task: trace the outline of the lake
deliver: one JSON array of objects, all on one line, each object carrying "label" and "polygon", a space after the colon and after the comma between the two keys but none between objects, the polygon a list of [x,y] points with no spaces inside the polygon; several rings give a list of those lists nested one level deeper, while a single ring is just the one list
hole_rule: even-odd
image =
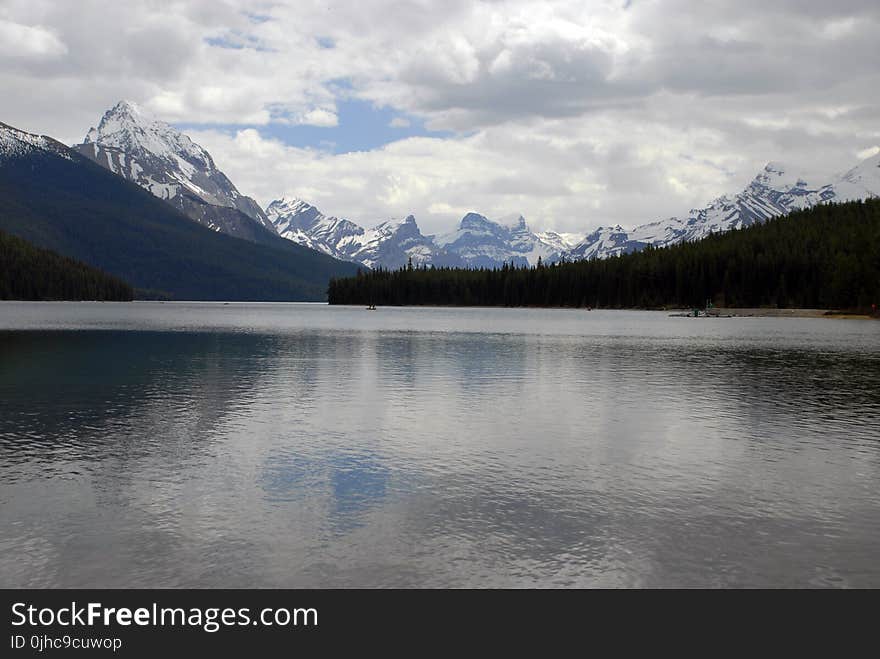
[{"label": "lake", "polygon": [[880,322],[855,320],[755,318],[707,319],[672,318],[663,312],[512,309],[358,308],[312,304],[178,303],[24,303],[0,302],[0,580],[2,587],[721,587],[759,586],[880,587]]}]

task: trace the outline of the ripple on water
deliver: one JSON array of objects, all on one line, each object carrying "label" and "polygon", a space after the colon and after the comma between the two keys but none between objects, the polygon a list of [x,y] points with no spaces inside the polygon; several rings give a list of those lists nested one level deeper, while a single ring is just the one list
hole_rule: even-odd
[{"label": "ripple on water", "polygon": [[312,305],[52,305],[4,304],[0,334],[0,527],[0,583],[14,586],[879,586],[880,539],[880,325],[817,319],[750,319],[697,323],[657,313],[466,309],[395,309],[374,313]]}]

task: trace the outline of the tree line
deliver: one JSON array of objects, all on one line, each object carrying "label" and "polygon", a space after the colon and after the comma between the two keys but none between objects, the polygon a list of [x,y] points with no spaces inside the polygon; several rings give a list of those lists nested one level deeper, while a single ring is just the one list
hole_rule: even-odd
[{"label": "tree line", "polygon": [[491,269],[473,269],[406,266],[398,270],[359,271],[355,277],[331,280],[328,292],[330,304],[509,306],[628,308],[702,307],[707,300],[720,307],[750,307],[868,309],[880,302],[880,199],[834,204],[825,204],[749,227],[707,237],[702,240],[606,258],[523,267],[508,265]]},{"label": "tree line", "polygon": [[39,248],[16,236],[0,231],[0,299],[7,300],[105,300],[120,301],[133,299],[133,289],[129,284],[88,265],[46,249]]},{"label": "tree line", "polygon": [[72,154],[70,159],[39,151],[4,163],[0,168],[0,229],[36,245],[81,261],[120,278],[135,287],[135,296],[183,300],[209,300],[324,301],[329,278],[356,274],[357,267],[267,232],[265,243],[250,242],[204,227],[181,213],[169,203],[82,156]]}]

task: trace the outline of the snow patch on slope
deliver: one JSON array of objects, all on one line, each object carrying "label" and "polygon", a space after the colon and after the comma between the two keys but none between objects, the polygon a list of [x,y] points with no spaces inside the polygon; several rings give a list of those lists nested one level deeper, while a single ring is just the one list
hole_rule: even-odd
[{"label": "snow patch on slope", "polygon": [[0,123],[0,162],[29,154],[38,151],[46,151],[72,161],[71,153],[68,148],[53,139],[46,136],[32,134],[4,124]]},{"label": "snow patch on slope", "polygon": [[185,135],[168,124],[154,118],[130,101],[121,101],[104,114],[98,126],[89,130],[83,142],[74,148],[111,171],[140,185],[176,207],[192,219],[230,234],[244,236],[254,233],[254,227],[248,226],[247,221],[252,221],[264,230],[275,233],[274,226],[254,200],[241,194],[215,163],[208,152]]},{"label": "snow patch on slope", "polygon": [[467,213],[453,231],[433,236],[421,235],[414,218],[384,222],[371,229],[364,229],[351,221],[325,216],[313,206],[299,199],[280,199],[265,209],[282,236],[335,256],[370,266],[399,267],[411,257],[414,264],[461,265],[472,267],[498,267],[505,263],[534,266],[539,258],[547,264],[563,259],[570,260],[602,258],[638,251],[648,246],[660,247],[704,238],[709,235],[741,228],[798,210],[833,201],[846,201],[880,195],[880,154],[875,154],[843,174],[824,181],[779,162],[769,162],[739,194],[721,196],[701,208],[693,209],[685,216],[656,220],[628,230],[620,226],[601,227],[585,235],[531,231],[524,217],[516,214],[494,221],[476,212]]}]

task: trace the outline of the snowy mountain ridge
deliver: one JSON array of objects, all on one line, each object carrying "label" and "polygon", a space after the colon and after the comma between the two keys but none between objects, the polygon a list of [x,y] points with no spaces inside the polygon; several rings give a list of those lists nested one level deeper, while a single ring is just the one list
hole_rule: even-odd
[{"label": "snowy mountain ridge", "polygon": [[98,126],[90,129],[83,142],[73,148],[111,171],[136,183],[158,197],[172,204],[190,218],[215,230],[253,240],[259,231],[275,233],[274,227],[258,204],[251,198],[241,194],[223,172],[218,169],[209,153],[187,136],[168,124],[152,117],[132,102],[123,100],[104,114]]},{"label": "snowy mountain ridge", "polygon": [[422,234],[413,215],[408,216],[402,220],[387,220],[370,229],[365,229],[349,220],[325,215],[312,205],[297,198],[283,198],[268,204],[266,213],[281,236],[343,260],[359,263],[371,268],[376,267],[396,268],[404,265],[411,259],[414,264],[461,265],[459,261],[437,246],[430,237]]},{"label": "snowy mountain ridge", "polygon": [[714,233],[729,231],[822,203],[880,196],[880,153],[828,181],[812,183],[794,169],[777,162],[769,162],[740,193],[720,196],[702,208],[692,209],[687,216],[656,220],[628,230],[620,226],[601,227],[583,236],[551,232],[534,233],[520,214],[495,221],[475,212],[466,213],[454,231],[436,235],[423,235],[411,215],[405,221],[384,223],[368,231],[351,221],[323,215],[317,208],[299,199],[274,201],[266,210],[280,235],[343,259],[374,267],[397,268],[411,257],[414,264],[461,265],[469,267],[499,267],[503,264],[535,265],[539,258],[544,262],[601,258],[637,251],[648,246],[662,247],[684,241],[698,240]]},{"label": "snowy mountain ridge", "polygon": [[0,122],[0,165],[17,157],[29,154],[35,151],[46,151],[54,153],[70,160],[72,156],[68,147],[47,136],[29,133]]},{"label": "snowy mountain ridge", "polygon": [[[618,225],[600,227],[584,235],[532,230],[523,216],[516,214],[493,220],[473,211],[465,214],[453,231],[425,235],[412,215],[364,228],[351,220],[327,215],[306,201],[293,197],[276,199],[263,210],[252,198],[243,195],[217,167],[208,151],[177,129],[154,118],[130,101],[121,101],[103,115],[97,127],[90,128],[83,142],[71,148],[111,171],[143,187],[183,212],[187,217],[218,231],[256,242],[277,240],[276,235],[337,258],[371,267],[397,268],[406,263],[472,267],[499,267],[505,263],[533,266],[538,262],[600,258],[637,251],[648,246],[661,247],[743,227],[821,203],[880,197],[880,153],[874,154],[843,173],[830,177],[808,176],[779,162],[769,162],[740,193],[722,195],[703,207],[693,209],[686,215],[655,220],[629,229]],[[70,149],[48,137],[30,134],[0,123],[0,162],[35,149],[49,149],[68,158],[76,157]]]},{"label": "snowy mountain ridge", "polygon": [[392,269],[405,265],[411,258],[414,265],[473,267],[500,267],[503,263],[534,264],[539,257],[548,263],[557,260],[564,251],[575,244],[562,235],[550,232],[540,235],[531,232],[521,215],[512,226],[493,221],[476,213],[465,214],[455,231],[441,235],[426,235],[422,233],[414,216],[384,221],[368,230],[349,220],[325,215],[314,206],[298,198],[283,198],[270,203],[265,211],[281,236],[344,260],[356,262],[372,268],[379,266]]},{"label": "snowy mountain ridge", "polygon": [[636,251],[648,246],[661,247],[684,241],[698,240],[712,234],[741,228],[798,210],[829,202],[841,202],[880,196],[880,153],[863,161],[843,174],[833,177],[830,182],[811,183],[793,169],[776,162],[769,162],[741,193],[734,195],[724,195],[715,199],[705,207],[691,210],[686,218],[673,217],[641,225],[629,231],[619,227],[601,227],[584,238],[569,254],[572,259],[599,258]]}]

